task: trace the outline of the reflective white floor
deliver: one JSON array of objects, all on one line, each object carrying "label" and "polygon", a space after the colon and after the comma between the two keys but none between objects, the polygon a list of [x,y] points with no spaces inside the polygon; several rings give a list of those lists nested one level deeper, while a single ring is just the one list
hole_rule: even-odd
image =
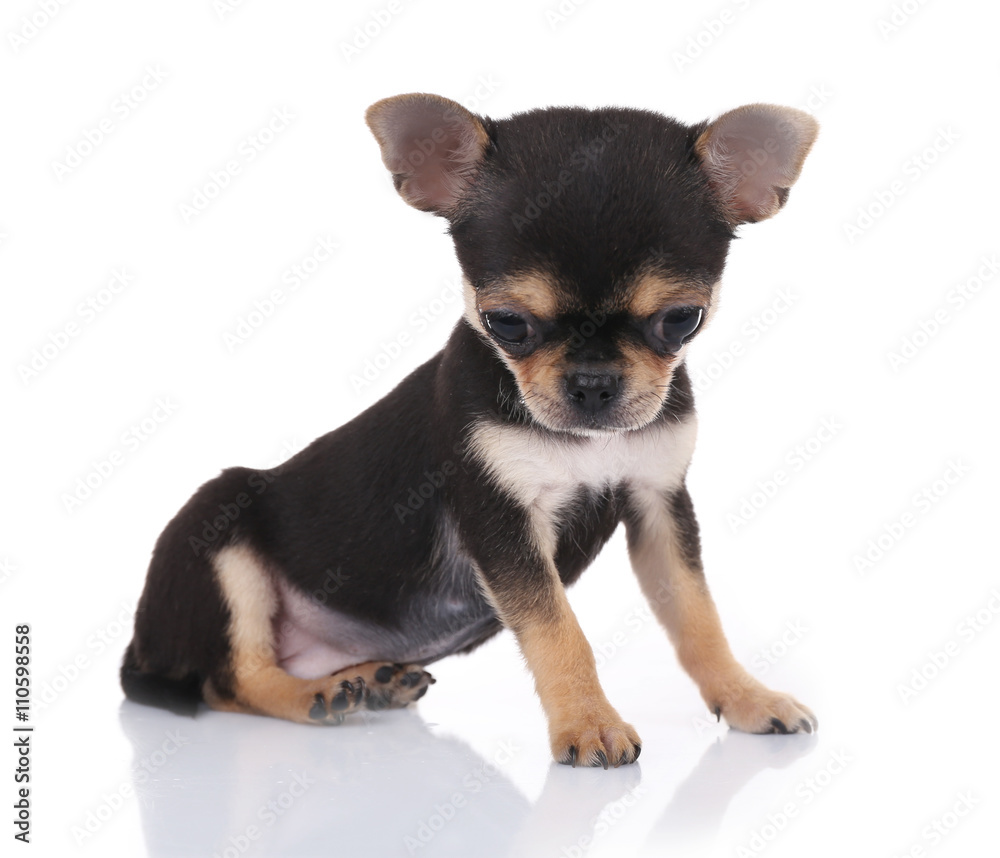
[{"label": "reflective white floor", "polygon": [[[439,681],[415,708],[361,718],[333,729],[308,727],[257,717],[205,711],[193,720],[122,701],[114,688],[113,660],[101,661],[87,681],[71,687],[36,722],[36,830],[45,854],[236,857],[244,855],[505,856],[512,858],[651,855],[714,856],[796,855],[979,856],[995,838],[997,741],[990,727],[977,728],[970,715],[987,713],[993,691],[964,681],[959,672],[980,670],[974,650],[902,717],[892,693],[871,696],[866,685],[841,682],[832,663],[815,662],[807,674],[777,667],[766,677],[816,707],[822,726],[815,736],[752,736],[729,731],[704,713],[693,687],[672,662],[658,630],[650,626],[612,658],[601,673],[610,697],[638,728],[645,743],[639,764],[611,771],[574,769],[549,763],[542,715],[509,637],[502,637],[473,655],[437,664]],[[848,664],[860,654],[846,648],[836,658]]]}]

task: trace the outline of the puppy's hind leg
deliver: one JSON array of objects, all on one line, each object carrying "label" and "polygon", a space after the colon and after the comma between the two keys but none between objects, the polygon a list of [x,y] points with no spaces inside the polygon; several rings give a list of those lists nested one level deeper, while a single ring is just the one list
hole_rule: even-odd
[{"label": "puppy's hind leg", "polygon": [[204,698],[211,707],[220,710],[261,714],[307,724],[340,724],[348,714],[362,708],[379,709],[405,706],[423,695],[434,679],[418,666],[379,662],[360,664],[319,679],[304,679],[291,675],[280,667],[276,659],[273,621],[279,610],[279,598],[272,578],[254,553],[246,547],[233,546],[222,549],[214,561],[215,571],[231,617],[228,633],[231,652],[232,693],[223,693],[208,680],[203,687]]}]

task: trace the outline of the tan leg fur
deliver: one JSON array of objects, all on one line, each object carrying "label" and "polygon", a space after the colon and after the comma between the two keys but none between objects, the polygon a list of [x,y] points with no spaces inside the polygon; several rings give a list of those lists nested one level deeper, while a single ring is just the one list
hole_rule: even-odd
[{"label": "tan leg fur", "polygon": [[434,679],[419,666],[372,662],[357,665],[323,678],[308,680],[289,675],[275,662],[273,620],[278,608],[277,595],[266,571],[250,551],[239,546],[223,549],[215,560],[216,572],[231,615],[229,631],[235,689],[233,697],[223,696],[208,682],[202,690],[206,701],[214,709],[267,715],[306,724],[340,724],[347,714],[362,708],[379,709],[404,706],[422,696]]},{"label": "tan leg fur", "polygon": [[699,562],[684,550],[680,525],[668,502],[658,495],[644,500],[640,521],[629,529],[629,545],[632,565],[644,593],[675,647],[680,663],[696,683],[709,709],[735,729],[755,733],[812,731],[819,725],[816,717],[809,709],[789,695],[772,691],[752,676],[736,661],[726,640],[716,608],[708,590]]}]

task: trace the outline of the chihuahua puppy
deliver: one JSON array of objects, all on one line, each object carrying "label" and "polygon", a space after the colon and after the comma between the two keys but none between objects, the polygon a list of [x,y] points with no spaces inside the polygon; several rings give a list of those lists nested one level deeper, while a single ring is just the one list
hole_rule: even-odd
[{"label": "chihuahua puppy", "polygon": [[120,676],[127,697],[184,712],[203,700],[214,709],[270,715],[306,724],[337,724],[354,710],[404,706],[422,696],[433,680],[423,667],[448,655],[470,651],[506,626],[516,636],[546,713],[553,756],[560,763],[606,767],[634,762],[640,753],[640,737],[610,704],[599,684],[594,656],[564,594],[623,522],[632,566],[645,595],[710,710],[734,728],[757,733],[814,731],[816,716],[791,696],[769,690],[737,663],[727,643],[701,567],[698,527],[684,480],[697,430],[691,385],[684,361],[688,346],[712,316],[729,244],[738,225],[770,218],[784,205],[818,131],[814,119],[798,110],[755,103],[692,126],[645,110],[552,108],[491,120],[437,95],[409,94],[378,101],[365,115],[398,192],[410,205],[446,218],[464,277],[466,307],[445,348],[369,409],[272,470],[229,469],[200,488],[157,541]]}]

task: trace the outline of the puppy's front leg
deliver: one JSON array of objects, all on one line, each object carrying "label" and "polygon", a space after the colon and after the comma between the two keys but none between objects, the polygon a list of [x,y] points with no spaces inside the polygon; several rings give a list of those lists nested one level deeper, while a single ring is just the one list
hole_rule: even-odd
[{"label": "puppy's front leg", "polygon": [[490,552],[491,561],[479,565],[480,577],[502,620],[514,633],[535,681],[536,689],[547,717],[553,757],[559,762],[572,765],[605,766],[632,763],[638,758],[641,747],[639,736],[631,725],[625,723],[607,699],[598,681],[594,655],[571,609],[554,563],[540,551],[520,546],[515,558],[510,551]]},{"label": "puppy's front leg", "polygon": [[772,691],[749,674],[735,659],[726,640],[715,605],[709,593],[701,565],[698,526],[687,489],[682,485],[679,490],[667,495],[652,491],[633,491],[626,520],[630,558],[641,587],[655,614],[665,628],[676,649],[679,661],[698,686],[702,696],[712,712],[725,717],[731,727],[754,733],[813,731],[819,725],[815,715],[791,696]]}]

